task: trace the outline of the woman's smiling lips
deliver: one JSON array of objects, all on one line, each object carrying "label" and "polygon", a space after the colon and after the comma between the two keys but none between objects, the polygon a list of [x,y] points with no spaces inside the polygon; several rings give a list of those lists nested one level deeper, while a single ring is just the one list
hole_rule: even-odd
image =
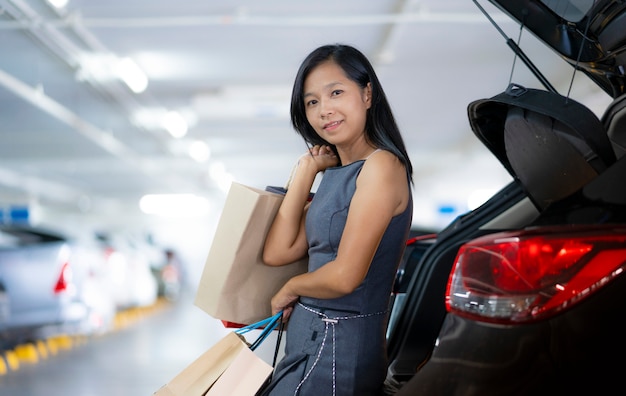
[{"label": "woman's smiling lips", "polygon": [[332,122],[331,122],[324,124],[323,129],[326,130],[332,130],[336,128],[341,122],[342,121],[334,121]]}]

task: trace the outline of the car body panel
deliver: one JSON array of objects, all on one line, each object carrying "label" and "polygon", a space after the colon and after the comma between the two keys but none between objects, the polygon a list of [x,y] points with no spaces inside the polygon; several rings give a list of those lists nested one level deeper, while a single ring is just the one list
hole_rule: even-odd
[{"label": "car body panel", "polygon": [[623,2],[611,0],[552,1],[522,0],[488,0],[494,5],[509,15],[562,57],[568,63],[581,70],[610,96],[617,98],[625,93],[626,39],[624,28],[626,21],[626,6]]},{"label": "car body panel", "polygon": [[[541,230],[552,226],[583,227],[589,225],[613,225],[615,229],[626,229],[626,131],[626,100],[623,92],[626,61],[626,3],[612,0],[586,1],[488,0],[516,20],[588,77],[614,99],[599,120],[573,98],[566,98],[553,91],[529,90],[543,97],[530,107],[526,101],[503,97],[506,92],[470,103],[468,109],[470,125],[477,136],[512,175],[520,194],[510,201],[503,200],[502,191],[479,208],[456,220],[439,235],[436,242],[418,264],[424,270],[416,272],[390,341],[391,360],[388,381],[398,388],[397,395],[506,395],[611,394],[622,387],[621,380],[624,364],[620,363],[626,349],[620,321],[626,312],[626,276],[621,269],[582,294],[558,312],[529,323],[517,324],[495,324],[487,318],[446,309],[445,274],[449,275],[460,246],[477,237],[502,231]],[[522,113],[526,124],[507,131],[507,117]],[[555,126],[550,122],[562,122],[569,127]],[[572,102],[575,110],[564,116]],[[437,313],[433,315],[424,314],[434,307]]]},{"label": "car body panel", "polygon": [[500,395],[505,396],[528,395],[581,394],[608,395],[623,387],[623,364],[614,359],[626,353],[621,316],[615,312],[626,312],[626,277],[622,276],[576,307],[547,321],[517,326],[500,326],[473,321],[451,314],[447,316],[431,359],[397,395],[401,396],[442,395]]},{"label": "car body panel", "polygon": [[54,289],[64,264],[68,260],[69,248],[63,241],[53,241],[40,244],[0,249],[0,279],[6,290],[10,303],[10,321],[13,326],[28,326],[38,323],[61,323],[64,319],[64,315],[68,314],[63,307],[66,299],[73,298],[65,292],[55,296]]},{"label": "car body panel", "polygon": [[[519,185],[512,182],[479,208],[458,218],[450,225],[438,234],[437,241],[424,255],[420,255],[411,279],[407,287],[402,310],[397,313],[388,343],[390,363],[388,380],[391,386],[397,386],[407,380],[428,360],[445,316],[445,288],[456,254],[461,244],[478,236],[504,228],[517,227],[536,218],[537,213],[529,203],[524,192]],[[517,216],[511,213],[511,207],[521,215]]]},{"label": "car body panel", "polygon": [[118,310],[154,305],[158,298],[158,282],[156,277],[153,273],[152,268],[161,264],[165,259],[164,253],[154,248],[147,249],[144,245],[138,243],[126,235],[117,233],[105,234],[100,233],[97,237],[100,245],[106,252],[106,271],[108,288],[112,291],[114,300]]},{"label": "car body panel", "polygon": [[50,231],[24,225],[0,225],[0,287],[3,291],[0,301],[3,306],[0,324],[0,343],[8,345],[61,333],[80,333],[104,331],[112,326],[115,313],[115,306],[113,300],[98,277],[97,269],[103,261],[102,252],[93,250]]}]

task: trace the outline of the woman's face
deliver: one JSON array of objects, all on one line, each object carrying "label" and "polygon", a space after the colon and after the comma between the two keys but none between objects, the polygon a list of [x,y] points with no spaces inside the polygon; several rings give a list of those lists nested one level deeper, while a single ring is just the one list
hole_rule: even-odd
[{"label": "woman's face", "polygon": [[362,88],[355,82],[347,77],[342,68],[332,61],[327,61],[314,68],[304,81],[304,93],[303,97],[306,114],[308,121],[317,133],[324,139],[334,145],[348,144],[361,138],[365,133],[366,114],[371,105],[371,85]]}]

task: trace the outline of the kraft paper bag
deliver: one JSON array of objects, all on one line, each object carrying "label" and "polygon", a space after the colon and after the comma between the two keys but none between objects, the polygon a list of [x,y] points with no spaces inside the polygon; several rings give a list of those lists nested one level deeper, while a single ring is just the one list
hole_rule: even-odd
[{"label": "kraft paper bag", "polygon": [[228,368],[243,349],[251,352],[246,343],[235,332],[231,332],[201,355],[164,386],[154,393],[154,396],[202,396]]},{"label": "kraft paper bag", "polygon": [[211,387],[206,394],[206,396],[255,396],[259,390],[266,382],[274,368],[257,356],[253,351],[248,348],[243,348],[238,354],[231,364]]},{"label": "kraft paper bag", "polygon": [[284,196],[278,193],[258,189],[238,183],[232,183],[225,202],[200,280],[194,304],[215,318],[224,321],[245,324],[250,324],[272,315],[271,308],[271,299],[287,280],[296,275],[306,272],[308,260],[304,259],[284,266],[274,267],[263,264],[262,253],[266,236]]}]

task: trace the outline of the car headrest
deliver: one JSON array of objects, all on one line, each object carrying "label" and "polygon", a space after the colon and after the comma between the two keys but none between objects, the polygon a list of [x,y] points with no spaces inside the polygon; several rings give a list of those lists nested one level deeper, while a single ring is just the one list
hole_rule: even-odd
[{"label": "car headrest", "polygon": [[615,155],[603,125],[593,112],[580,103],[552,92],[526,88],[513,83],[502,93],[491,98],[474,101],[468,107],[468,116],[474,133],[499,160],[508,171],[523,187],[532,201],[539,209],[543,209],[553,202],[563,199],[581,188],[615,161]]}]

